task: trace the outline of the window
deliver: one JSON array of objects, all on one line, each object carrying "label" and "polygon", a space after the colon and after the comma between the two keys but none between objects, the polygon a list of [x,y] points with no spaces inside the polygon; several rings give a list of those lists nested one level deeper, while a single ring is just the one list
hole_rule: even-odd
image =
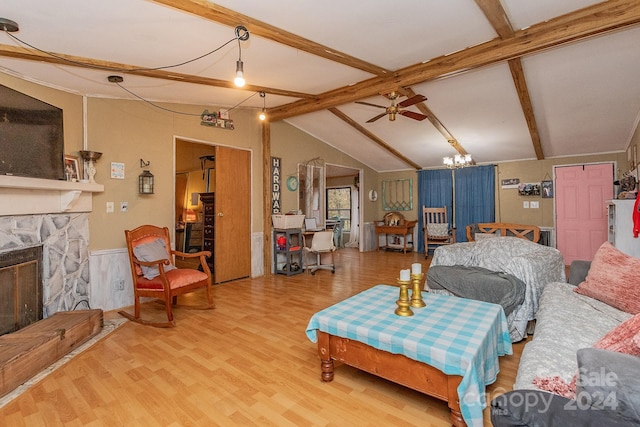
[{"label": "window", "polygon": [[351,187],[337,187],[335,188],[328,188],[326,192],[327,194],[327,218],[338,217],[345,219],[343,231],[350,232],[351,218]]}]

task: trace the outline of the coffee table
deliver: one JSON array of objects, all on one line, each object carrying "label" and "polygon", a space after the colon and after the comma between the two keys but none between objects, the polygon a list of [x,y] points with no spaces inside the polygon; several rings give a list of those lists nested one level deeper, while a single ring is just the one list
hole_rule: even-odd
[{"label": "coffee table", "polygon": [[494,382],[499,371],[498,355],[513,354],[505,315],[501,306],[452,296],[422,293],[427,307],[413,310],[415,316],[401,317],[394,314],[399,291],[397,286],[378,285],[312,315],[306,331],[309,340],[318,343],[318,353],[321,360],[322,381],[330,382],[334,375],[334,359],[341,362],[445,401],[449,405],[453,426],[483,426],[482,410],[486,407],[485,386]]}]

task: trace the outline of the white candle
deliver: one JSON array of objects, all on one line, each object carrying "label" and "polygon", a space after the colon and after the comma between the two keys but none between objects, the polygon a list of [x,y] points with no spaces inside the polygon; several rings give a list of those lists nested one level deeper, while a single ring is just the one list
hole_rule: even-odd
[{"label": "white candle", "polygon": [[422,269],[422,265],[419,263],[413,263],[412,266],[411,273],[414,274],[421,274]]},{"label": "white candle", "polygon": [[400,270],[400,280],[403,281],[409,281],[410,279],[410,269]]}]

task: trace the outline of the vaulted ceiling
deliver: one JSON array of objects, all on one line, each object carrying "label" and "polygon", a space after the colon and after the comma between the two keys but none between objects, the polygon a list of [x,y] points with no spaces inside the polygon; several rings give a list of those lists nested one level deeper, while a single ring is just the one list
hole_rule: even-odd
[{"label": "vaulted ceiling", "polygon": [[[587,0],[420,0],[351,2],[328,0],[322,2],[273,0],[267,2],[184,0],[112,0],[99,2],[76,0],[3,0],[0,17],[17,22],[20,31],[0,33],[0,72],[83,95],[214,106],[259,109],[266,105],[270,121],[284,120],[380,172],[441,166],[443,157],[468,152],[476,162],[482,163],[625,151],[640,117],[640,1],[632,0],[591,1]],[[393,122],[387,115],[369,124],[368,120],[385,112],[389,92],[399,93],[398,103],[419,93],[427,100],[404,108],[409,117],[427,116],[420,121],[399,114]],[[232,85],[240,43],[247,84],[240,90]],[[236,41],[234,28],[242,24],[251,34],[247,41]],[[159,68],[193,59],[215,50],[201,59],[171,68]],[[124,77],[120,85],[107,81],[110,74]]]}]

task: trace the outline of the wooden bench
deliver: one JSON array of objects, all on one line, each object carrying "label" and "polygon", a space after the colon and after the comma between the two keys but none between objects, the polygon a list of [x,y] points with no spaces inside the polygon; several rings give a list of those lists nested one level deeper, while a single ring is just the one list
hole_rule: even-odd
[{"label": "wooden bench", "polygon": [[47,318],[34,323],[15,332],[0,336],[0,396],[4,396],[29,379],[100,332],[103,326],[103,312],[99,309],[58,312]]},{"label": "wooden bench", "polygon": [[[508,223],[479,223],[477,224],[467,225],[466,230],[467,240],[470,242],[475,241],[475,233],[477,232],[485,234],[494,234],[499,233],[500,236],[511,236],[529,240],[537,243],[540,238],[540,228],[533,225],[527,225]],[[474,226],[478,228],[474,232]]]}]

